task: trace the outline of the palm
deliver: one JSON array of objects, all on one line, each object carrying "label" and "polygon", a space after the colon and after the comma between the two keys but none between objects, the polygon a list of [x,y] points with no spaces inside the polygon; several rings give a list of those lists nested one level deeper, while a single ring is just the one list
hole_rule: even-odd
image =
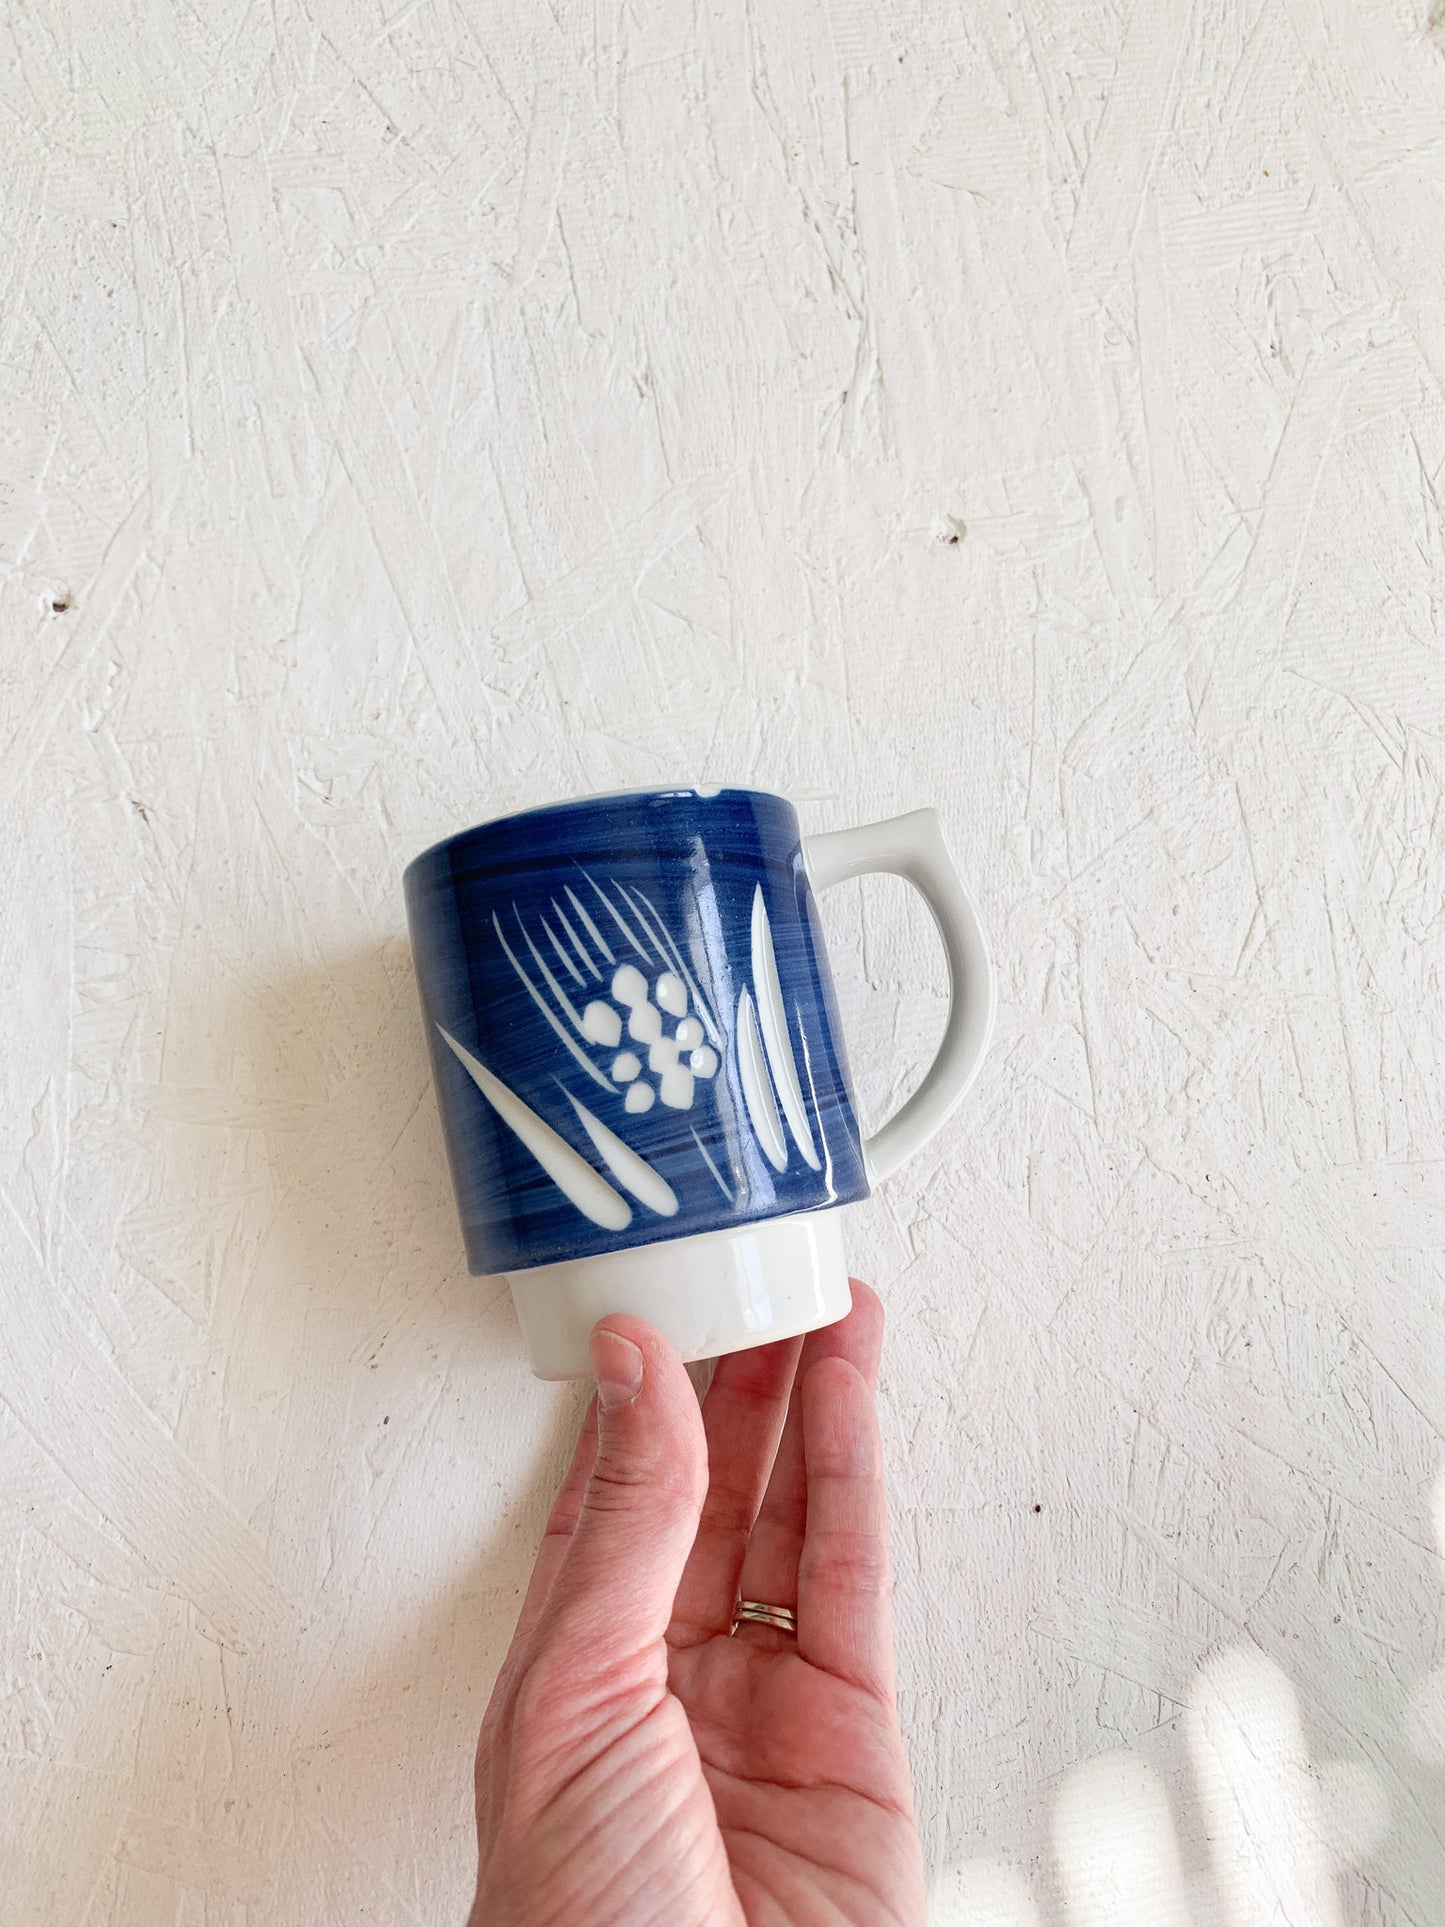
[{"label": "palm", "polygon": [[687,1715],[738,1901],[749,1925],[822,1919],[876,1922],[897,1918],[893,1902],[910,1894],[916,1870],[917,1842],[906,1772],[891,1711],[868,1694],[812,1667],[793,1650],[765,1651],[748,1641],[718,1635],[704,1645],[674,1651],[670,1666],[671,1688]]},{"label": "palm", "polygon": [[[575,1922],[666,1922],[668,1927],[875,1927],[923,1918],[921,1863],[893,1694],[886,1525],[871,1391],[881,1340],[881,1312],[873,1295],[857,1285],[852,1315],[831,1329],[722,1360],[699,1413],[681,1368],[663,1346],[657,1408],[645,1422],[650,1456],[620,1469],[597,1447],[595,1404],[550,1522],[512,1648],[490,1705],[477,1760],[482,1876],[474,1922],[569,1927]],[[732,1616],[738,1597],[796,1608],[797,1636]]]}]

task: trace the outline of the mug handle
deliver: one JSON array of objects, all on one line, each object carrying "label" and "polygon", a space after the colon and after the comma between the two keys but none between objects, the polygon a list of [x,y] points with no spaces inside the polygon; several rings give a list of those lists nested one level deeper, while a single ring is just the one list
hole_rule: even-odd
[{"label": "mug handle", "polygon": [[864,873],[884,872],[900,876],[920,890],[942,937],[949,969],[950,997],[948,1017],[939,1047],[919,1086],[890,1120],[863,1141],[864,1164],[871,1181],[886,1178],[940,1129],[972,1084],[989,1043],[996,1010],[996,985],[984,929],[975,904],[949,852],[937,810],[924,808],[873,824],[803,837],[804,863],[816,893]]}]

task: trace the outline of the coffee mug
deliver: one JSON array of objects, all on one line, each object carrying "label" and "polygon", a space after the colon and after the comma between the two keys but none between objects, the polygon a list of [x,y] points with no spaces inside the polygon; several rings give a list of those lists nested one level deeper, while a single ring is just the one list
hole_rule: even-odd
[{"label": "coffee mug", "polygon": [[[428,1044],[471,1272],[507,1272],[535,1374],[546,1379],[585,1375],[590,1328],[604,1314],[635,1312],[659,1328],[689,1361],[810,1331],[846,1316],[850,1302],[840,1215],[938,1130],[974,1080],[992,1028],[996,991],[983,926],[946,846],[936,811],[924,809],[864,827],[804,836],[791,803],[758,790],[677,788],[570,801],[485,823],[434,845],[406,868],[405,895]],[[903,876],[922,892],[942,936],[950,971],[950,1010],[937,1054],[911,1098],[871,1137],[861,1135],[814,896],[846,878],[878,870]]]}]

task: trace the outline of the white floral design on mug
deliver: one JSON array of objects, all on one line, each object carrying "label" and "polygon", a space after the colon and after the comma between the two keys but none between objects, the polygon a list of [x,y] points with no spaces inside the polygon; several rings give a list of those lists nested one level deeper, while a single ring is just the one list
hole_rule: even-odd
[{"label": "white floral design on mug", "polygon": [[[722,1030],[713,1009],[648,897],[609,877],[607,890],[585,870],[580,873],[623,940],[647,968],[620,958],[574,888],[564,889],[573,915],[553,896],[555,922],[543,915],[540,933],[574,988],[566,989],[514,904],[510,905],[520,943],[529,954],[535,975],[526,968],[495,911],[492,925],[519,981],[574,1061],[601,1087],[622,1097],[623,1113],[639,1117],[659,1102],[673,1111],[688,1111],[721,1067]],[[768,913],[760,884],[753,892],[750,932],[751,987],[740,991],[737,1013],[737,1062],[747,1110],[758,1144],[775,1171],[786,1170],[790,1154],[782,1123],[808,1166],[821,1168],[782,997]],[[663,1216],[677,1212],[677,1195],[655,1169],[557,1080],[605,1165],[639,1201]],[[537,1156],[538,1132],[518,1128],[520,1113],[541,1122],[512,1092],[504,1109],[495,1099],[506,1087],[444,1032],[447,1043],[522,1142]],[[631,1217],[630,1207],[614,1193],[599,1217],[596,1190],[568,1167],[565,1181],[556,1153],[539,1161],[576,1207],[595,1222],[614,1228],[619,1208]],[[692,1135],[704,1165],[729,1202],[735,1194],[694,1128]],[[589,1052],[610,1053],[605,1069]]]}]

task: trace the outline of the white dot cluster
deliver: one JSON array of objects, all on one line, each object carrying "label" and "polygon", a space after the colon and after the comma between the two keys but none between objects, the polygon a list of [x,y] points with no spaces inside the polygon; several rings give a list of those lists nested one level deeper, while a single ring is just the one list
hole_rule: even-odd
[{"label": "white dot cluster", "polygon": [[[626,1087],[625,1110],[635,1114],[647,1112],[658,1099],[667,1107],[686,1111],[694,1101],[696,1080],[713,1078],[718,1068],[718,1053],[704,1041],[703,1024],[690,1013],[687,985],[675,974],[666,970],[652,983],[632,964],[619,966],[611,981],[612,1004],[598,999],[588,1003],[582,1015],[583,1032],[592,1043],[614,1050],[623,1044],[624,1029],[629,1043],[612,1059],[612,1079]],[[643,1075],[644,1061],[656,1084]]]}]

